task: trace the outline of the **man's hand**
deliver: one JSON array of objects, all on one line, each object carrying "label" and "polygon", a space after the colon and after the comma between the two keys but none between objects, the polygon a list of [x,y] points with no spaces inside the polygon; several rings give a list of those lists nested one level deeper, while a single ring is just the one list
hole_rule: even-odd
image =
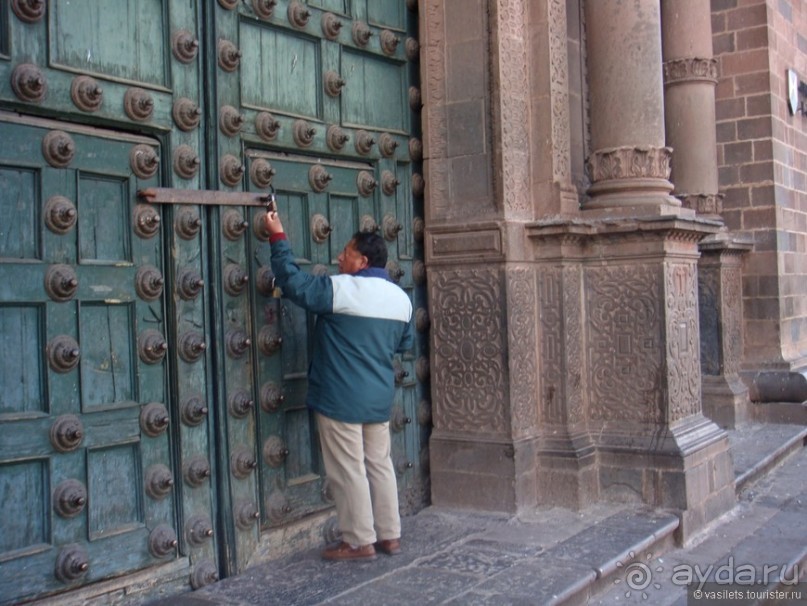
[{"label": "man's hand", "polygon": [[271,235],[279,234],[284,232],[283,226],[280,219],[277,211],[270,211],[266,213],[265,220],[265,224],[267,229]]}]

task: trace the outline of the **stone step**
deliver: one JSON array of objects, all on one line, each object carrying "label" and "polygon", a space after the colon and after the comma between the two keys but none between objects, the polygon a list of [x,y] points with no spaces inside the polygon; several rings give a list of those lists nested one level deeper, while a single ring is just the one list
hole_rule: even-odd
[{"label": "stone step", "polygon": [[[619,604],[657,604],[661,606],[686,606],[698,603],[744,605],[785,604],[807,604],[807,583],[795,584],[799,577],[807,575],[807,451],[804,447],[804,428],[747,427],[738,435],[732,436],[732,447],[742,465],[737,474],[744,479],[737,506],[714,523],[689,544],[663,553],[648,552],[643,558],[646,564],[642,572],[642,584],[629,584],[627,575],[622,584],[609,587],[588,602],[600,606]],[[758,458],[755,462],[748,450],[753,450]],[[696,590],[701,592],[698,600],[694,594]]]},{"label": "stone step", "polygon": [[807,425],[807,402],[767,402],[763,403],[751,403],[748,412],[752,420],[757,423],[780,424],[792,424],[804,426]]},{"label": "stone step", "polygon": [[673,546],[673,535],[679,524],[678,518],[670,514],[636,510],[619,512],[550,547],[536,556],[514,564],[494,577],[478,584],[445,604],[511,604],[522,603],[554,605],[585,604],[598,592],[613,585],[642,554],[649,552],[663,553]]},{"label": "stone step", "polygon": [[731,452],[734,463],[736,489],[738,494],[788,457],[803,448],[807,442],[807,426],[787,424],[771,424],[749,423],[728,432]]}]

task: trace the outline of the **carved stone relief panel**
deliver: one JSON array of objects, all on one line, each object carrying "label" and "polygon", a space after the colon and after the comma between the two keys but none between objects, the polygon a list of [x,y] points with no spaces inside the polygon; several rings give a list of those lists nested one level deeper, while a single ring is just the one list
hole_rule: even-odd
[{"label": "carved stone relief panel", "polygon": [[500,101],[499,126],[496,138],[500,138],[503,183],[493,185],[497,189],[501,186],[505,203],[510,211],[520,214],[529,212],[531,208],[531,199],[529,195],[529,157],[525,152],[529,147],[529,82],[527,46],[529,38],[526,31],[528,20],[525,0],[499,0],[498,5],[498,20],[495,26],[498,30],[498,36],[492,39],[498,40],[499,48],[491,50],[492,56],[504,56],[506,60],[498,62],[497,67],[500,71],[493,77],[501,89],[495,96]]},{"label": "carved stone relief panel", "polygon": [[577,265],[564,267],[563,272],[563,309],[565,318],[564,329],[566,355],[564,375],[566,384],[565,391],[566,395],[567,419],[570,424],[576,424],[584,419],[585,368],[583,359],[582,308],[582,291],[581,268]]},{"label": "carved stone relief panel", "polygon": [[570,129],[568,87],[569,79],[568,74],[567,25],[566,0],[551,0],[549,4],[549,25],[552,121],[553,176],[556,180],[563,183],[568,183],[570,179]]},{"label": "carved stone relief panel", "polygon": [[701,411],[701,393],[699,321],[697,301],[697,274],[695,261],[689,263],[667,263],[665,267],[666,295],[667,395],[669,410],[666,420],[670,423]]},{"label": "carved stone relief panel", "polygon": [[522,436],[538,425],[538,411],[536,403],[536,396],[539,392],[538,363],[537,359],[536,300],[536,275],[531,269],[519,268],[507,272],[508,326],[508,335],[511,385],[510,389],[512,428],[516,438]]},{"label": "carved stone relief panel", "polygon": [[663,386],[663,369],[661,301],[661,268],[639,263],[635,265],[587,268],[585,272],[588,337],[589,381],[591,392],[591,419],[603,421],[621,420],[646,423],[661,422]]},{"label": "carved stone relief panel", "polygon": [[[742,277],[741,266],[725,267],[722,273],[722,285],[723,295],[722,306],[724,342],[724,374],[730,375],[739,373],[743,350]],[[741,259],[737,257],[734,263],[739,263]]]},{"label": "carved stone relief panel", "polygon": [[581,284],[581,269],[577,265],[562,267],[545,267],[538,274],[538,294],[540,310],[541,344],[541,375],[543,382],[541,393],[541,404],[542,420],[549,424],[576,424],[584,419],[585,370],[583,358]]},{"label": "carved stone relief panel", "polygon": [[424,3],[421,22],[424,26],[421,44],[424,107],[422,113],[425,153],[429,159],[425,164],[426,175],[429,185],[427,209],[430,219],[443,216],[448,206],[448,173],[446,161],[447,155],[448,130],[446,122],[446,51],[444,1]]},{"label": "carved stone relief panel", "polygon": [[700,325],[700,337],[701,367],[703,375],[717,376],[722,374],[721,327],[719,290],[720,280],[720,272],[718,266],[707,268],[699,268],[698,277],[698,290]]},{"label": "carved stone relief panel", "polygon": [[538,272],[538,296],[540,308],[541,342],[541,362],[542,386],[540,403],[542,415],[541,422],[551,424],[560,424],[564,422],[563,413],[563,402],[565,398],[562,370],[563,364],[563,318],[561,286],[561,269],[557,267],[545,267]]},{"label": "carved stone relief panel", "polygon": [[430,314],[432,325],[434,367],[432,372],[434,396],[433,416],[435,429],[444,431],[471,432],[488,435],[506,433],[510,427],[506,417],[506,387],[510,376],[505,365],[505,351],[502,303],[502,280],[497,269],[460,269],[440,270],[435,268],[430,274]]}]

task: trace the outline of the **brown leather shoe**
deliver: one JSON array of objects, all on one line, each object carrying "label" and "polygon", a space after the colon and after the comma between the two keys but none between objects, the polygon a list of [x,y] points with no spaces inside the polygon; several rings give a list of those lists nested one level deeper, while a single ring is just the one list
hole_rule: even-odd
[{"label": "brown leather shoe", "polygon": [[354,547],[348,543],[343,541],[334,547],[326,548],[321,555],[323,559],[335,561],[367,559],[374,559],[376,555],[375,547],[371,544]]},{"label": "brown leather shoe", "polygon": [[400,539],[388,539],[386,540],[381,540],[376,542],[375,545],[376,550],[384,553],[388,555],[397,555],[401,553],[400,543]]}]

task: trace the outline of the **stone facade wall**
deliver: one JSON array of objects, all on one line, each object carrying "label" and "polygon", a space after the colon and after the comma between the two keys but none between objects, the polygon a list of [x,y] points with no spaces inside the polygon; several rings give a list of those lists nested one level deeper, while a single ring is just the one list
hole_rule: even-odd
[{"label": "stone facade wall", "polygon": [[[493,193],[493,167],[489,97],[490,86],[489,69],[491,58],[489,54],[487,3],[480,0],[447,0],[443,2],[421,3],[421,70],[425,78],[422,83],[424,106],[422,117],[424,137],[424,174],[429,202],[427,209],[426,223],[431,226],[447,223],[462,223],[496,216],[496,205]],[[462,204],[450,204],[451,198],[464,200]],[[450,14],[451,27],[445,26]]]},{"label": "stone facade wall", "polygon": [[655,0],[581,2],[577,0],[429,0],[420,13],[426,191],[424,244],[429,288],[433,422],[429,448],[433,504],[515,512],[541,505],[583,507],[601,498],[637,501],[681,510],[681,537],[687,536],[734,502],[731,475],[713,473],[730,467],[727,435],[702,414],[697,287],[698,242],[719,230],[719,224],[702,219],[670,195],[670,149],[665,146],[660,2]]},{"label": "stone facade wall", "polygon": [[807,81],[807,38],[802,32],[807,32],[807,5],[793,0],[760,0],[756,2],[733,0],[711,0],[713,45],[720,76],[716,91],[716,113],[720,191],[725,194],[722,216],[730,230],[753,237],[754,247],[745,260],[743,284],[744,310],[744,368],[795,370],[807,363],[807,231],[807,118],[800,114],[793,115],[788,111],[786,69],[793,68]]}]

